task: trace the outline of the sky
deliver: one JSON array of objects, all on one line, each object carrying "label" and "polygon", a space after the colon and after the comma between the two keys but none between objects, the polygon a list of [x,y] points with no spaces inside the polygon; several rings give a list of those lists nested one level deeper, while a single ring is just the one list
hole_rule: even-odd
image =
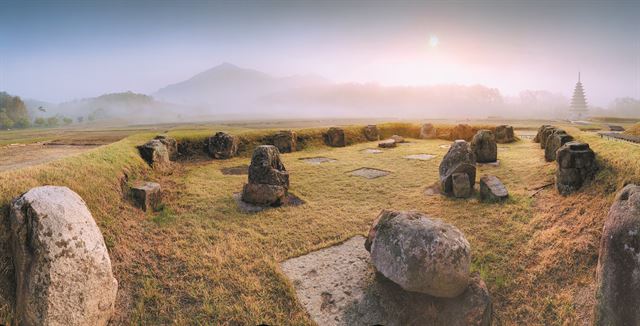
[{"label": "sky", "polygon": [[481,84],[497,88],[505,95],[515,95],[526,89],[551,91],[570,97],[580,70],[589,103],[604,107],[617,97],[640,97],[640,1],[263,1],[18,1],[0,0],[0,89],[26,98],[57,102],[128,90],[149,94],[167,85],[179,82],[223,62],[258,70],[277,76],[304,74],[320,75],[335,82],[371,82],[387,85]]}]

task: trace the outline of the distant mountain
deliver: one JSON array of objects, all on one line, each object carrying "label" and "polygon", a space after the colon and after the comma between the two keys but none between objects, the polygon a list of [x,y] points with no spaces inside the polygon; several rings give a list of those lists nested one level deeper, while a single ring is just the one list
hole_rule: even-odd
[{"label": "distant mountain", "polygon": [[275,93],[300,88],[324,85],[329,83],[326,79],[316,76],[303,76],[275,77],[256,70],[241,68],[229,63],[224,63],[198,74],[187,80],[167,86],[157,91],[153,96],[160,100],[193,105],[210,108],[212,112],[223,113],[237,112],[237,108],[249,108],[257,105],[261,97]]}]

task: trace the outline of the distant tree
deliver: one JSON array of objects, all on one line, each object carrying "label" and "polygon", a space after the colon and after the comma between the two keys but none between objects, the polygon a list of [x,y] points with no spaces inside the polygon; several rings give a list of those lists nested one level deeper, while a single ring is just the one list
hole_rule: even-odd
[{"label": "distant tree", "polygon": [[42,117],[37,117],[34,121],[34,125],[38,127],[42,127],[46,125],[46,120]]},{"label": "distant tree", "polygon": [[634,98],[628,97],[623,98],[618,98],[613,101],[609,106],[609,108],[613,114],[613,115],[617,116],[635,118],[640,118],[640,100]]},{"label": "distant tree", "polygon": [[21,118],[20,118],[14,122],[14,128],[29,128],[31,125],[29,119],[23,117]]},{"label": "distant tree", "polygon": [[60,121],[60,119],[56,116],[52,117],[47,118],[47,126],[50,127],[57,127],[59,125]]},{"label": "distant tree", "polygon": [[13,120],[11,120],[6,112],[5,112],[4,109],[0,110],[0,129],[8,129],[12,128],[14,124]]},{"label": "distant tree", "polygon": [[77,118],[77,122],[81,124],[82,122],[83,124],[84,118],[83,116],[82,116],[78,116]]},{"label": "distant tree", "polygon": [[0,92],[0,107],[9,119],[14,123],[18,121],[23,121],[23,119],[29,119],[28,112],[26,106],[22,100],[17,96],[12,96],[5,92]]},{"label": "distant tree", "polygon": [[63,117],[63,124],[65,125],[69,125],[73,123],[73,119],[68,117]]}]

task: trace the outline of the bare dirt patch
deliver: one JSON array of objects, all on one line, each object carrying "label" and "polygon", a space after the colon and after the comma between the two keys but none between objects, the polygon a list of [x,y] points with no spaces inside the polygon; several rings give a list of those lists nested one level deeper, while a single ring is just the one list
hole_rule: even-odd
[{"label": "bare dirt patch", "polygon": [[34,144],[16,144],[0,147],[0,172],[3,171],[18,169],[30,166],[42,164],[51,161],[85,152],[94,148],[99,147],[99,145],[48,145],[40,143]]}]

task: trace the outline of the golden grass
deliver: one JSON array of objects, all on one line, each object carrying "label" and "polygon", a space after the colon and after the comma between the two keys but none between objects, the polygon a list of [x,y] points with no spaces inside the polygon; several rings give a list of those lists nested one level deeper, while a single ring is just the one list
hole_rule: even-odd
[{"label": "golden grass", "polygon": [[640,123],[636,123],[630,127],[625,131],[625,135],[626,134],[637,136],[640,136]]},{"label": "golden grass", "polygon": [[[489,173],[498,176],[510,190],[511,198],[505,203],[483,204],[476,198],[459,200],[423,195],[424,189],[438,179],[438,164],[447,150],[439,147],[446,140],[415,140],[380,154],[366,154],[362,149],[375,147],[377,142],[359,143],[343,148],[329,148],[322,145],[318,137],[323,129],[298,130],[310,139],[304,151],[281,155],[291,175],[291,191],[308,202],[303,206],[272,209],[258,214],[248,215],[239,212],[231,195],[241,189],[247,176],[223,175],[219,169],[248,163],[249,151],[232,160],[186,162],[178,165],[169,173],[150,171],[138,156],[134,146],[153,134],[137,135],[75,157],[32,168],[0,174],[0,197],[5,208],[10,199],[31,187],[44,184],[67,185],[85,199],[106,239],[120,288],[114,320],[115,324],[257,324],[298,325],[312,323],[296,300],[293,287],[280,271],[280,261],[340,242],[358,234],[364,235],[380,209],[416,209],[452,223],[464,232],[472,246],[473,268],[481,273],[493,297],[497,324],[576,324],[589,322],[597,249],[604,217],[616,191],[626,182],[640,181],[640,147],[620,142],[609,142],[595,135],[568,128],[571,134],[590,143],[603,167],[596,180],[579,193],[566,197],[560,197],[554,189],[548,188],[531,197],[535,188],[553,179],[555,163],[545,163],[540,146],[527,140],[499,146],[500,167],[479,167],[478,175]],[[134,177],[158,180],[165,189],[165,208],[162,212],[146,215],[122,200],[118,178],[125,169]],[[396,134],[411,136],[420,128],[417,124],[394,123],[378,125],[384,137]],[[391,171],[390,176],[369,180],[345,174],[360,167],[370,167]],[[212,134],[211,129],[191,131],[181,130],[169,132],[179,138],[196,140]],[[298,158],[324,155],[338,161],[319,165],[306,164]],[[252,140],[259,140],[269,131],[230,130]],[[420,153],[436,154],[431,161],[406,160],[403,156]],[[5,254],[0,270],[5,278],[10,272]],[[360,126],[351,126],[346,129],[355,140]],[[6,298],[8,289],[2,288],[1,296]],[[8,317],[6,306],[0,312]]]}]

